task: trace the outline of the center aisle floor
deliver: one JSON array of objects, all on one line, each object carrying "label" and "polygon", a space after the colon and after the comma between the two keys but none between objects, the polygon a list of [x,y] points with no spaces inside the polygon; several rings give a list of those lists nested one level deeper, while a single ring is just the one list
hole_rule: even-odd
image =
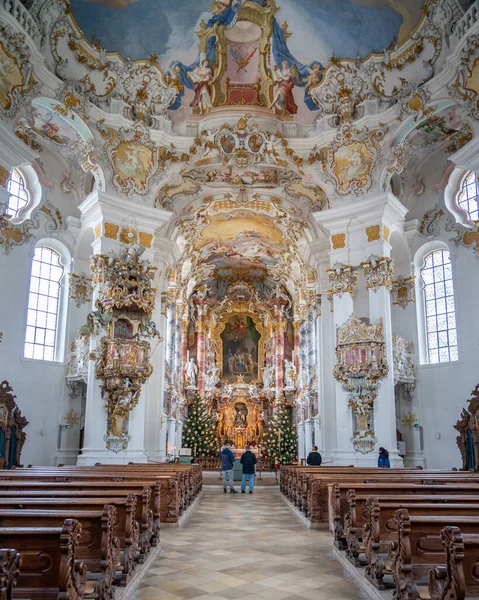
[{"label": "center aisle floor", "polygon": [[145,576],[133,597],[134,600],[152,599],[171,600],[203,600],[209,598],[255,600],[268,599],[273,600],[300,599],[323,600],[357,600],[366,598],[348,577],[340,564],[332,556],[333,537],[329,532],[306,529],[283,501],[278,488],[258,489],[252,494],[224,494],[221,488],[204,488],[202,499],[193,514],[182,527],[161,529],[161,555]]}]

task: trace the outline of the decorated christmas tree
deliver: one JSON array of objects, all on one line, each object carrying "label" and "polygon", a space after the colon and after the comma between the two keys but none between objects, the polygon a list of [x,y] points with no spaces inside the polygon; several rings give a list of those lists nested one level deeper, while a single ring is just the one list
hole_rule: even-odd
[{"label": "decorated christmas tree", "polygon": [[271,459],[271,467],[276,457],[279,459],[280,464],[290,464],[297,454],[297,437],[292,428],[290,411],[281,403],[276,410],[274,415],[269,423],[263,438],[262,450],[263,454]]},{"label": "decorated christmas tree", "polygon": [[188,416],[184,424],[182,444],[184,448],[191,448],[193,456],[215,456],[218,451],[218,445],[216,435],[216,425],[207,408],[199,395],[196,394],[188,411]]}]

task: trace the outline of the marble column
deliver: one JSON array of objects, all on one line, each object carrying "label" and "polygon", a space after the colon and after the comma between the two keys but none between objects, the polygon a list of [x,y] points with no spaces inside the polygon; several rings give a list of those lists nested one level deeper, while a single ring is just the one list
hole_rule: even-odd
[{"label": "marble column", "polygon": [[175,443],[176,451],[176,456],[179,456],[181,447],[182,447],[182,438],[183,426],[183,422],[179,421],[177,421],[176,434],[176,439]]},{"label": "marble column", "polygon": [[320,450],[323,449],[323,442],[321,432],[321,425],[320,416],[319,414],[312,418],[314,419],[313,420],[314,438],[314,443]]},{"label": "marble column", "polygon": [[198,305],[198,318],[196,323],[197,339],[197,356],[198,376],[197,385],[199,393],[203,396],[205,389],[206,361],[208,324],[207,320],[208,314],[208,309],[206,305]]},{"label": "marble column", "polygon": [[273,323],[273,327],[275,343],[275,385],[277,398],[278,397],[282,396],[284,385],[284,334],[286,326],[286,321],[280,320]]}]

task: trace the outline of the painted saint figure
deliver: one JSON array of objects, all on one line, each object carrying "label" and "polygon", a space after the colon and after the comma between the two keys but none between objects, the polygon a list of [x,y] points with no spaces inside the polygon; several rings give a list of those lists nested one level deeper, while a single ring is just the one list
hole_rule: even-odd
[{"label": "painted saint figure", "polygon": [[212,104],[210,92],[210,84],[213,78],[213,73],[210,67],[207,59],[203,59],[200,65],[196,65],[192,71],[188,73],[188,77],[193,83],[194,97],[189,106],[193,108],[199,107],[201,114],[205,114],[206,110],[212,108]]},{"label": "painted saint figure", "polygon": [[277,64],[273,71],[273,76],[275,83],[279,85],[272,102],[269,107],[271,109],[276,105],[278,105],[284,115],[285,110],[287,110],[289,114],[294,115],[298,113],[298,107],[295,102],[293,92],[295,82],[299,83],[297,68],[295,65],[289,66],[287,61],[285,60],[281,62],[281,67]]}]

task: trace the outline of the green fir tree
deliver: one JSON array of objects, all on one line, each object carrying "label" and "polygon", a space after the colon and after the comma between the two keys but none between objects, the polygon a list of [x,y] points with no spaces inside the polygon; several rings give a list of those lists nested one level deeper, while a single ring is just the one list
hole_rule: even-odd
[{"label": "green fir tree", "polygon": [[216,425],[207,408],[199,395],[195,395],[188,411],[188,415],[184,425],[182,444],[184,448],[191,448],[193,456],[215,456],[218,452],[218,446],[216,434]]},{"label": "green fir tree", "polygon": [[292,427],[291,420],[291,411],[285,407],[282,402],[276,410],[274,415],[268,425],[265,433],[263,439],[262,451],[264,455],[271,459],[271,466],[274,466],[274,459],[278,457],[280,464],[290,464],[297,455],[297,437]]}]

